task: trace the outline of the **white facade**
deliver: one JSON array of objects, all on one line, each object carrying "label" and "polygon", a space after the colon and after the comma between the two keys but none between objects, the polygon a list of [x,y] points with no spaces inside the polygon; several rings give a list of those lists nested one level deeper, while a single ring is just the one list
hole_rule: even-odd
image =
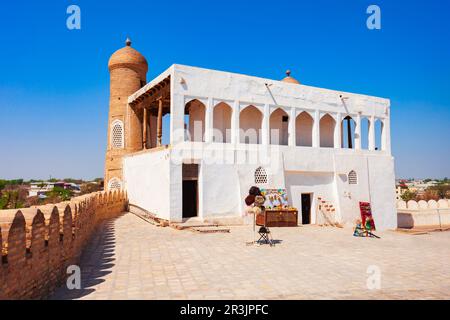
[{"label": "white facade", "polygon": [[[352,224],[359,215],[359,201],[371,202],[376,227],[380,230],[397,228],[395,201],[394,161],[390,148],[390,102],[386,99],[322,89],[301,85],[231,73],[177,65],[173,65],[157,78],[129,97],[129,104],[134,103],[164,79],[170,78],[170,142],[169,146],[150,149],[126,156],[123,161],[124,185],[128,193],[130,202],[155,214],[161,218],[176,222],[183,221],[183,164],[198,164],[197,189],[197,214],[200,219],[231,218],[241,217],[244,207],[244,199],[252,185],[267,188],[287,188],[290,204],[299,209],[299,223],[301,223],[302,194],[311,194],[311,223],[315,223],[317,198],[321,197],[334,205],[339,222]],[[353,148],[343,148],[345,131],[341,125],[346,116],[351,117],[356,125],[352,129]],[[261,167],[267,172],[267,184],[255,184],[255,171]],[[365,117],[368,121],[367,143],[362,141],[362,122]],[[184,130],[186,126],[201,133],[190,140]],[[348,175],[353,170],[356,174],[356,184],[349,183]],[[378,141],[376,137],[376,120],[382,125]],[[189,120],[186,125],[185,109],[189,106]],[[226,133],[224,139],[217,139],[217,133]],[[253,135],[251,129],[256,129],[257,134]],[[367,144],[367,151],[361,147]],[[196,121],[201,125],[195,126]]]}]

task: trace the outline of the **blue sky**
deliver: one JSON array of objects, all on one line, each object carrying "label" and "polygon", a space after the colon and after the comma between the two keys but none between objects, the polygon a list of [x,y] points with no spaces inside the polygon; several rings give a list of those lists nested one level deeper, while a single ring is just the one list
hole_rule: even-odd
[{"label": "blue sky", "polygon": [[[108,58],[116,50],[122,47],[127,34],[132,38],[134,47],[147,57],[149,64],[148,81],[174,63],[191,65],[276,79],[283,78],[287,68],[302,84],[391,98],[392,108],[392,148],[396,161],[397,177],[450,177],[450,26],[448,20],[450,2],[445,0],[411,1],[318,0],[312,1],[246,1],[242,0],[212,1],[140,1],[136,0],[118,1],[59,0],[29,1],[2,1],[0,8],[0,178],[41,178],[56,177],[93,178],[102,176],[106,139],[109,91]],[[366,8],[371,4],[380,5],[382,15],[382,30],[366,29]],[[81,30],[67,30],[66,25],[66,9],[71,3],[81,7]]]}]

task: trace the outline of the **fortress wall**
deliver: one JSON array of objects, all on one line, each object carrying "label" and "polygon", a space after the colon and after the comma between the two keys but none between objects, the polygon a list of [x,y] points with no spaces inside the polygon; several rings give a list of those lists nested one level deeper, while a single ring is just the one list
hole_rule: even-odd
[{"label": "fortress wall", "polygon": [[105,219],[116,217],[126,210],[128,201],[125,192],[121,191],[94,193],[75,198],[67,202],[18,210],[6,210],[0,211],[0,245],[1,251],[0,274],[0,299],[40,299],[45,298],[52,294],[53,290],[64,283],[67,276],[67,267],[77,263],[84,247],[98,225]]}]

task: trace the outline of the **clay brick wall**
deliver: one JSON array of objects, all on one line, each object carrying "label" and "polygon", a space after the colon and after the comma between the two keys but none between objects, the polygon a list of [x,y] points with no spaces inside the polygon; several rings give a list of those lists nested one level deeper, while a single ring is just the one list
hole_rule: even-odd
[{"label": "clay brick wall", "polygon": [[1,250],[0,273],[0,299],[40,299],[45,298],[52,294],[53,290],[64,283],[67,277],[66,271],[68,266],[77,263],[84,247],[101,221],[118,216],[125,211],[128,203],[126,193],[118,190],[113,192],[99,192],[75,198],[68,202],[20,210],[6,210],[0,211],[0,246]]}]

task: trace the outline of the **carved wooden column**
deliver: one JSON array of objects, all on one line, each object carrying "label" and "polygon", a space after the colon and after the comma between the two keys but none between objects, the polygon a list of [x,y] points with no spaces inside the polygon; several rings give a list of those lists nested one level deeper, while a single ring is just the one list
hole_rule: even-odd
[{"label": "carved wooden column", "polygon": [[160,146],[162,145],[162,120],[163,102],[163,97],[161,97],[158,101],[158,110],[157,129],[157,145]]},{"label": "carved wooden column", "polygon": [[148,119],[147,109],[148,108],[144,107],[143,114],[143,132],[142,137],[143,145],[143,149],[147,149],[147,117]]}]

